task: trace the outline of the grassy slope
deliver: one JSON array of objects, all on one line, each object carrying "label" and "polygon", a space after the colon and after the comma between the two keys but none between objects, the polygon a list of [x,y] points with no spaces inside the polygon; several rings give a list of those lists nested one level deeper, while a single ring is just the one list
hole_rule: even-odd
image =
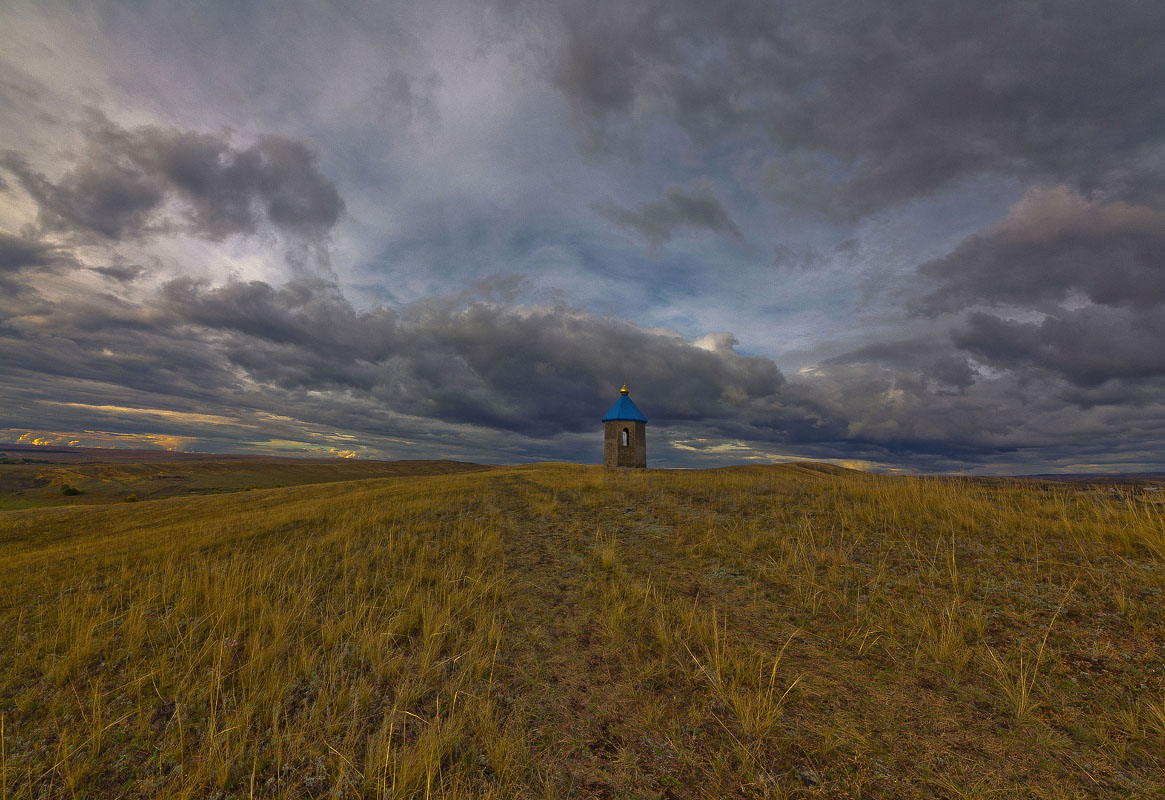
[{"label": "grassy slope", "polygon": [[0,712],[4,717],[0,775],[7,796],[343,796],[705,797],[710,796],[1076,797],[1159,796],[1165,788],[1165,514],[1142,499],[1053,488],[891,478],[796,466],[679,473],[607,473],[597,468],[541,465],[465,474],[313,486],[135,504],[0,512]]},{"label": "grassy slope", "polygon": [[[448,461],[401,461],[389,462],[350,460],[235,459],[221,461],[205,460],[146,462],[0,464],[0,510],[55,505],[81,505],[124,501],[130,495],[143,500],[195,494],[205,494],[370,478],[442,474],[485,469],[482,465]],[[62,484],[79,488],[84,493],[74,496],[62,496]]]}]

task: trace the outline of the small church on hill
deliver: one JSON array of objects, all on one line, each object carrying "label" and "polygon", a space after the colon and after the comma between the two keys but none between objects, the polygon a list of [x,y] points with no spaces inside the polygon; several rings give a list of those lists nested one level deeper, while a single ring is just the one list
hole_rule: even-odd
[{"label": "small church on hill", "polygon": [[622,467],[631,468],[646,468],[646,428],[647,420],[630,398],[628,389],[625,384],[620,391],[620,396],[602,419],[604,423],[604,466],[608,468]]}]

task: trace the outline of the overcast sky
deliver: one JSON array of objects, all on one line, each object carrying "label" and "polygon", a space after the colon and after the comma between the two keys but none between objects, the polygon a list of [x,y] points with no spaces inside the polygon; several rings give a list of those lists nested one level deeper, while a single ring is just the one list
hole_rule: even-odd
[{"label": "overcast sky", "polygon": [[1157,0],[1022,2],[815,0],[808,2],[525,2],[59,2],[7,0],[0,11],[0,440],[384,458],[454,458],[499,463],[547,459],[601,462],[600,420],[625,380],[647,418],[651,465],[693,466],[819,458],[879,469],[988,473],[1165,470],[1165,4]]}]

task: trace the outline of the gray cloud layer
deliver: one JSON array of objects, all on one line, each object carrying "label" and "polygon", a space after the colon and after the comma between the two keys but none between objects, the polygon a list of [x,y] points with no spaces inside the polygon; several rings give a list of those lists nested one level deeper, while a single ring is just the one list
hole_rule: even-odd
[{"label": "gray cloud layer", "polygon": [[871,4],[862,0],[831,0],[807,3],[618,3],[568,5],[563,13],[550,72],[571,103],[588,151],[626,152],[627,138],[659,115],[666,115],[698,142],[719,146],[728,136],[766,136],[778,151],[763,161],[762,180],[776,199],[843,217],[864,214],[984,172],[1069,183],[1083,190],[1103,189],[1137,201],[1162,201],[1165,149],[1159,133],[1165,121],[1165,10],[1160,4],[1126,0],[1101,5],[1084,0],[1045,5],[1030,3],[981,4],[899,0]]},{"label": "gray cloud layer", "polygon": [[705,351],[674,337],[649,333],[631,324],[562,308],[520,309],[487,303],[425,302],[398,312],[383,309],[357,313],[331,284],[298,281],[277,288],[258,281],[208,289],[189,282],[174,282],[165,287],[166,316],[189,324],[221,341],[226,357],[258,381],[288,391],[324,388],[358,392],[395,410],[451,423],[464,423],[540,436],[594,429],[595,410],[617,392],[611,366],[624,352],[633,357],[636,386],[657,399],[653,412],[664,421],[713,418],[730,413],[733,407],[776,397],[785,381],[771,360]]},{"label": "gray cloud layer", "polygon": [[986,232],[970,238],[945,257],[922,266],[920,272],[938,285],[921,303],[920,309],[931,313],[961,309],[973,303],[1008,304],[1033,307],[1079,298],[1096,304],[1145,310],[1165,303],[1165,212],[1119,202],[1089,201],[1062,187],[1031,192],[1005,220]]},{"label": "gray cloud layer", "polygon": [[[506,434],[534,442],[592,430],[623,377],[631,377],[658,426],[687,425],[705,433],[720,430],[789,440],[811,430],[802,401],[785,396],[785,380],[771,359],[739,356],[730,347],[703,349],[672,335],[650,332],[632,324],[563,307],[520,307],[464,298],[426,301],[397,310],[356,311],[332,282],[303,278],[278,286],[259,281],[234,282],[215,287],[187,279],[171,280],[139,305],[94,298],[0,304],[0,367],[6,375],[38,374],[35,393],[26,387],[21,397],[101,397],[101,405],[138,407],[164,397],[163,406],[199,413],[237,413],[241,407],[365,434],[412,437],[424,428],[469,426],[483,442],[499,447]],[[633,376],[616,375],[619,362],[631,365]]]},{"label": "gray cloud layer", "polygon": [[[520,307],[472,296],[430,300],[398,309],[358,310],[328,281],[304,278],[277,285],[254,280],[213,286],[186,279],[172,280],[137,305],[96,295],[68,301],[0,303],[0,368],[11,380],[4,426],[18,422],[11,415],[65,398],[80,405],[74,415],[93,414],[85,405],[175,409],[187,414],[220,415],[242,427],[237,436],[303,436],[303,427],[344,432],[400,455],[400,441],[419,451],[482,458],[526,455],[591,460],[596,420],[616,393],[620,364],[631,364],[635,389],[657,432],[655,453],[667,463],[699,463],[726,442],[761,453],[863,459],[947,470],[969,462],[1004,464],[1018,452],[1033,449],[1050,456],[1106,441],[1115,446],[1132,422],[1147,430],[1161,409],[1159,396],[1118,394],[1127,414],[1119,419],[1099,419],[1091,408],[1111,406],[1114,397],[1068,397],[1067,384],[1053,374],[979,381],[969,363],[933,343],[874,346],[789,382],[769,358],[739,356],[726,340],[694,345],[674,336],[566,307]],[[1016,352],[993,355],[1000,364],[1034,357],[1040,342],[1014,335],[1003,338]],[[205,438],[225,424],[165,420],[168,431]],[[119,424],[136,431],[143,423],[132,415]]]},{"label": "gray cloud layer", "polygon": [[53,248],[45,243],[35,239],[0,233],[0,273],[6,272],[13,273],[28,268],[42,268],[52,263]]},{"label": "gray cloud layer", "polygon": [[0,158],[0,165],[10,170],[40,206],[42,226],[51,231],[94,232],[110,240],[142,235],[159,229],[158,212],[168,197],[175,197],[184,204],[183,216],[187,232],[216,241],[231,235],[255,233],[262,218],[283,231],[316,238],[333,228],[344,207],[335,186],[317,171],[314,154],[304,143],[268,134],[246,149],[235,149],[224,139],[208,134],[151,126],[125,131],[99,114],[92,115],[86,130],[86,155],[55,182],[30,167],[23,155],[9,151]]}]

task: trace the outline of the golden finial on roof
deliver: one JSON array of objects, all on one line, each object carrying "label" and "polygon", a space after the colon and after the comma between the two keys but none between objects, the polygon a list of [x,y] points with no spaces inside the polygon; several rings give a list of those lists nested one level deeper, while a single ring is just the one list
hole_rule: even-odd
[{"label": "golden finial on roof", "polygon": [[619,392],[623,395],[625,395],[629,394],[629,391],[625,383],[624,384]]}]

